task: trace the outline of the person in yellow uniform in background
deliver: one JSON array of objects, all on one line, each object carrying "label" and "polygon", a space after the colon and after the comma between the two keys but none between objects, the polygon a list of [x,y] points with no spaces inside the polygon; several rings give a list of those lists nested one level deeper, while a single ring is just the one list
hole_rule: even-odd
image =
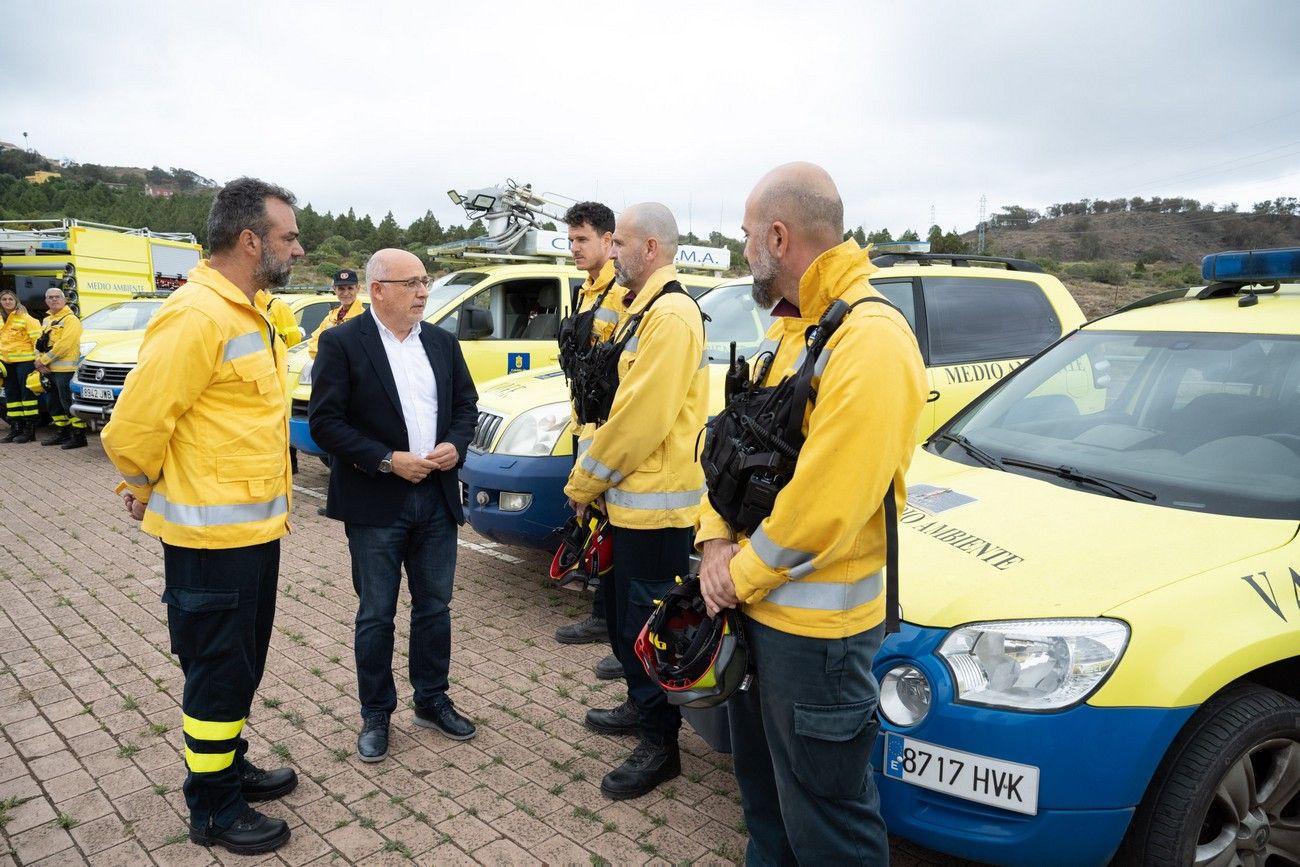
[{"label": "person in yellow uniform in background", "polygon": [[311,359],[316,357],[320,335],[326,330],[356,317],[366,310],[359,298],[359,289],[357,271],[349,269],[341,269],[334,277],[333,288],[340,305],[323,319],[310,338],[308,349]]},{"label": "person in yellow uniform in background", "polygon": [[286,348],[291,347],[302,341],[303,336],[293,312],[284,301],[271,295],[267,290],[260,290],[266,296],[265,303],[276,333],[285,344]]},{"label": "person in yellow uniform in background", "polygon": [[34,370],[35,344],[41,333],[41,325],[19,301],[14,289],[0,289],[0,312],[3,316],[3,324],[0,328],[0,361],[8,367],[5,383],[6,414],[10,429],[0,443],[27,443],[34,439],[39,409],[36,395],[27,388],[26,381],[29,374]]},{"label": "person in yellow uniform in background", "polygon": [[[575,314],[561,331],[561,343],[571,333],[574,341],[586,336],[591,344],[608,341],[625,310],[622,287],[616,285],[614,261],[610,258],[616,217],[610,208],[598,202],[580,202],[565,213],[570,248],[576,266],[589,274],[580,288]],[[590,616],[583,620],[557,628],[554,639],[563,644],[580,644],[613,641],[606,616],[608,595],[607,580],[603,579],[595,586]],[[596,424],[580,424],[575,406],[573,413],[574,430],[573,451],[575,463],[589,444]],[[622,665],[611,652],[594,666],[594,672],[599,679],[617,679],[622,677]]]},{"label": "person in yellow uniform in background", "polygon": [[167,613],[171,644],[185,676],[182,710],[187,776],[183,787],[190,814],[190,840],[204,846],[220,845],[237,854],[264,853],[285,844],[290,834],[287,823],[249,808],[249,802],[279,797],[295,789],[297,778],[293,769],[261,770],[245,759],[248,744],[241,734],[265,666],[275,612],[281,537],[287,532],[291,490],[286,420],[284,346],[276,335],[259,290],[286,285],[293,263],[302,256],[291,192],[251,177],[228,183],[215,197],[207,220],[210,255],[164,303],[147,327],[138,358],[101,438],[106,453],[124,480],[117,488],[129,513],[162,542]]},{"label": "person in yellow uniform in background", "polygon": [[694,448],[706,420],[709,385],[702,313],[676,279],[677,222],[664,204],[648,203],[628,207],[619,218],[612,244],[618,283],[626,289],[627,312],[608,344],[616,364],[617,388],[608,407],[593,412],[599,423],[586,450],[573,468],[564,492],[577,512],[602,496],[613,533],[613,592],[607,608],[615,650],[628,685],[628,702],[611,709],[591,709],[586,716],[587,726],[602,733],[639,735],[639,742],[625,762],[602,778],[601,792],[614,800],[639,797],[680,774],[678,735],[682,717],[639,663],[632,647],[641,628],[678,577],[687,574],[697,507],[703,492],[703,476]]},{"label": "person in yellow uniform in background", "polygon": [[[702,552],[699,581],[708,613],[739,606],[754,665],[753,684],[728,704],[734,765],[749,835],[747,863],[888,864],[888,840],[871,771],[878,689],[871,667],[884,635],[888,519],[906,500],[904,477],[915,447],[914,430],[927,396],[926,374],[916,340],[904,317],[872,288],[867,277],[877,269],[855,241],[843,242],[843,205],[834,182],[823,169],[805,162],[777,168],[760,180],[746,203],[743,224],[756,301],[796,308],[803,321],[816,323],[837,299],[852,306],[816,357],[810,389],[816,400],[795,409],[803,419],[803,440],[791,479],[777,492],[771,511],[749,537],[727,524],[707,498],[702,505],[696,540]],[[771,386],[802,368],[803,335],[780,320],[767,333],[775,357],[761,385]]]},{"label": "person in yellow uniform in background", "polygon": [[42,446],[58,445],[65,450],[86,447],[86,422],[72,414],[70,384],[80,358],[81,322],[68,305],[62,288],[52,287],[45,292],[45,300],[49,313],[42,324],[43,330],[36,347],[41,351],[35,362],[36,369],[50,378],[52,384],[47,397],[48,407],[56,432],[41,441]]}]

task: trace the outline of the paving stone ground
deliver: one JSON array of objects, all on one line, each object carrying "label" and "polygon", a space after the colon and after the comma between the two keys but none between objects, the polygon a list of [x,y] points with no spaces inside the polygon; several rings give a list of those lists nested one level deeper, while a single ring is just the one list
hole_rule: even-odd
[{"label": "paving stone ground", "polygon": [[[452,698],[479,725],[476,739],[461,744],[412,725],[408,709],[394,715],[390,757],[380,764],[362,764],[353,752],[358,721],[351,643],[355,604],[342,525],[315,514],[328,477],[319,462],[304,457],[293,506],[293,532],[283,540],[278,610],[268,666],[247,727],[251,759],[266,767],[289,764],[301,775],[298,790],[262,809],[289,822],[293,839],[277,853],[249,858],[194,846],[187,840],[180,725],[181,674],[167,644],[160,545],[130,520],[111,491],[117,478],[94,436],[88,449],[67,452],[33,444],[0,446],[0,850],[1,865],[404,864],[558,864],[729,863],[742,861],[746,835],[731,763],[686,726],[682,739],[683,776],[641,800],[614,803],[600,796],[599,778],[628,754],[630,740],[592,734],[581,723],[586,709],[621,702],[623,687],[590,676],[600,648],[555,644],[553,629],[588,613],[584,595],[547,587],[543,554],[491,544],[466,527],[461,531],[453,614]],[[410,697],[405,671],[409,600],[404,594],[396,627],[398,692]],[[906,865],[962,863],[895,840],[892,863]]]}]

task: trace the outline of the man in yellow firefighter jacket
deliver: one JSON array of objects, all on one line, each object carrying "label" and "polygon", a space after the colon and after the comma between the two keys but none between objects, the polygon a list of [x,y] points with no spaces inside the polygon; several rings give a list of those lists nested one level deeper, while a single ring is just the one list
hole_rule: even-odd
[{"label": "man in yellow firefighter jacket", "polygon": [[[586,348],[575,346],[565,352],[564,342],[587,340],[592,344],[609,340],[625,309],[623,301],[625,290],[616,284],[614,263],[611,257],[616,216],[610,208],[598,202],[581,202],[568,209],[565,215],[570,247],[576,267],[587,272],[588,276],[580,288],[575,313],[561,329],[562,363],[574,352]],[[608,593],[605,579],[594,588],[591,615],[581,621],[557,628],[555,638],[559,643],[572,644],[612,641],[606,616]],[[580,422],[575,404],[573,418],[575,431],[573,449],[575,463],[590,444],[596,424]],[[594,668],[599,679],[617,679],[622,677],[622,665],[613,654],[604,657]]]},{"label": "man in yellow firefighter jacket", "polygon": [[630,705],[588,711],[586,724],[599,732],[637,734],[640,742],[625,762],[602,779],[601,792],[612,800],[638,797],[680,774],[678,743],[681,716],[642,667],[632,649],[637,636],[656,604],[687,570],[698,503],[703,492],[703,475],[695,456],[695,444],[706,418],[709,386],[702,316],[696,304],[676,280],[677,223],[664,204],[647,203],[628,207],[619,218],[613,241],[618,283],[627,289],[625,316],[597,357],[607,360],[615,387],[606,404],[591,411],[599,422],[587,448],[571,472],[565,492],[577,510],[603,497],[613,532],[613,593],[607,604],[615,653],[623,667]]},{"label": "man in yellow firefighter jacket", "polygon": [[756,301],[778,308],[764,348],[774,359],[761,386],[772,386],[804,366],[805,330],[837,302],[878,301],[852,306],[814,360],[809,401],[793,409],[805,435],[790,479],[777,491],[769,513],[748,536],[726,522],[707,497],[701,507],[696,541],[701,550],[700,584],[708,611],[739,606],[755,666],[753,684],[728,703],[734,763],[750,838],[746,860],[751,863],[888,864],[888,843],[870,767],[878,689],[870,667],[884,635],[887,491],[900,509],[905,501],[904,477],[914,448],[914,430],[928,391],[918,345],[904,317],[880,298],[867,279],[875,269],[864,249],[843,238],[843,205],[833,181],[820,167],[797,162],[774,170],[761,180],[746,202],[743,224]]},{"label": "man in yellow firefighter jacket", "polygon": [[51,387],[47,398],[48,406],[55,432],[41,441],[42,446],[60,445],[64,450],[86,447],[86,422],[72,414],[70,384],[80,358],[80,343],[83,329],[81,322],[68,305],[63,290],[58,287],[50,287],[45,294],[46,305],[49,312],[42,324],[42,336],[36,341],[39,353],[35,361],[36,370],[50,377]]},{"label": "man in yellow firefighter jacket", "polygon": [[338,307],[325,316],[309,339],[308,351],[312,359],[316,358],[319,340],[322,333],[330,328],[352,319],[364,312],[366,308],[359,299],[359,287],[357,271],[350,269],[341,269],[336,274],[333,281],[333,289],[339,302]]},{"label": "man in yellow firefighter jacket", "polygon": [[102,437],[104,449],[124,480],[118,487],[128,512],[162,541],[171,650],[178,656],[185,678],[182,706],[191,840],[204,846],[219,845],[239,854],[266,853],[289,839],[288,824],[250,808],[247,803],[283,796],[297,785],[292,769],[262,771],[244,758],[248,743],[240,736],[265,665],[275,611],[280,539],[287,530],[291,491],[284,392],[284,345],[277,337],[259,290],[286,285],[293,262],[302,256],[291,192],[256,179],[241,177],[216,195],[208,217],[209,258],[190,272],[188,282],[170,296],[148,325],[138,359]]}]

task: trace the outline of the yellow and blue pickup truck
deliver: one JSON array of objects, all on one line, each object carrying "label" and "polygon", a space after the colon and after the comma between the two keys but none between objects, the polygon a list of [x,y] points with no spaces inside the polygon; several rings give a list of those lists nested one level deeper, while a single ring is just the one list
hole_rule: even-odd
[{"label": "yellow and blue pickup truck", "polygon": [[[1006,376],[1027,358],[1084,322],[1079,307],[1062,283],[1031,262],[1014,259],[931,253],[889,253],[872,259],[881,269],[871,276],[871,284],[902,311],[917,334],[930,379],[930,398],[918,427],[918,442],[994,382]],[[483,536],[504,543],[551,550],[558,543],[558,531],[569,515],[562,489],[572,465],[569,391],[558,366],[528,374],[496,380],[480,388],[478,427],[460,474],[468,522]],[[750,277],[724,283],[697,298],[706,318],[706,341],[711,366],[710,417],[722,408],[723,382],[733,340],[738,354],[753,358],[770,324],[770,316],[752,302]]]},{"label": "yellow and blue pickup truck", "polygon": [[1217,253],[1203,260],[1204,287],[1163,293],[1086,324],[1019,368],[937,430],[915,457],[908,477],[908,506],[900,517],[902,630],[886,639],[875,662],[881,723],[874,764],[889,831],[934,849],[993,863],[1019,865],[1300,864],[1300,250]]}]

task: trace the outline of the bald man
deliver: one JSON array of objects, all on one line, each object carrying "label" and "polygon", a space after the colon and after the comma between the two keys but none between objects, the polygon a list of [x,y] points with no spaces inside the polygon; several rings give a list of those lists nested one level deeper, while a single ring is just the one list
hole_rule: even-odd
[{"label": "bald man", "polygon": [[626,288],[625,311],[610,340],[610,371],[617,386],[609,403],[593,412],[598,422],[588,448],[576,463],[565,490],[578,513],[595,500],[603,500],[613,531],[612,599],[606,602],[611,641],[628,685],[628,699],[617,708],[589,710],[585,720],[590,729],[609,734],[636,734],[640,740],[628,759],[602,779],[601,790],[608,799],[636,798],[680,774],[678,739],[680,714],[636,660],[632,647],[642,626],[678,576],[688,573],[692,533],[704,479],[693,449],[707,417],[708,383],[702,316],[697,305],[676,281],[677,223],[663,204],[647,203],[628,207],[618,219],[612,250],[618,284]]},{"label": "bald man", "polygon": [[414,723],[459,741],[474,737],[475,725],[457,712],[447,693],[451,638],[450,607],[457,550],[457,525],[464,523],[456,476],[477,423],[477,394],[457,341],[446,330],[422,326],[430,279],[420,258],[400,249],[376,251],[367,264],[365,277],[371,299],[370,315],[362,314],[320,334],[309,417],[312,436],[333,457],[326,515],[344,522],[351,555],[353,583],[360,602],[355,624],[355,653],[362,724],[357,753],[363,762],[379,762],[388,754],[390,716],[398,706],[392,668],[395,617],[403,563],[412,600],[409,663],[414,699]]},{"label": "bald man", "polygon": [[[884,635],[885,604],[884,577],[890,526],[905,500],[904,476],[914,447],[913,433],[928,391],[918,346],[905,318],[872,288],[867,278],[876,270],[865,251],[843,237],[843,207],[834,182],[821,167],[797,162],[777,168],[761,179],[746,202],[743,224],[756,301],[776,309],[766,342],[775,347],[763,386],[773,386],[786,377],[809,376],[815,400],[786,408],[804,423],[793,472],[757,528],[720,499],[702,504],[696,540],[702,554],[700,582],[708,611],[739,607],[755,664],[753,683],[729,702],[733,759],[750,836],[746,863],[887,864],[888,842],[870,766],[878,691],[871,667]],[[849,308],[819,353],[805,339],[806,325],[819,322],[837,300]],[[708,453],[712,496],[726,497]],[[724,511],[748,525],[731,527]],[[779,415],[767,432],[780,433]]]}]

